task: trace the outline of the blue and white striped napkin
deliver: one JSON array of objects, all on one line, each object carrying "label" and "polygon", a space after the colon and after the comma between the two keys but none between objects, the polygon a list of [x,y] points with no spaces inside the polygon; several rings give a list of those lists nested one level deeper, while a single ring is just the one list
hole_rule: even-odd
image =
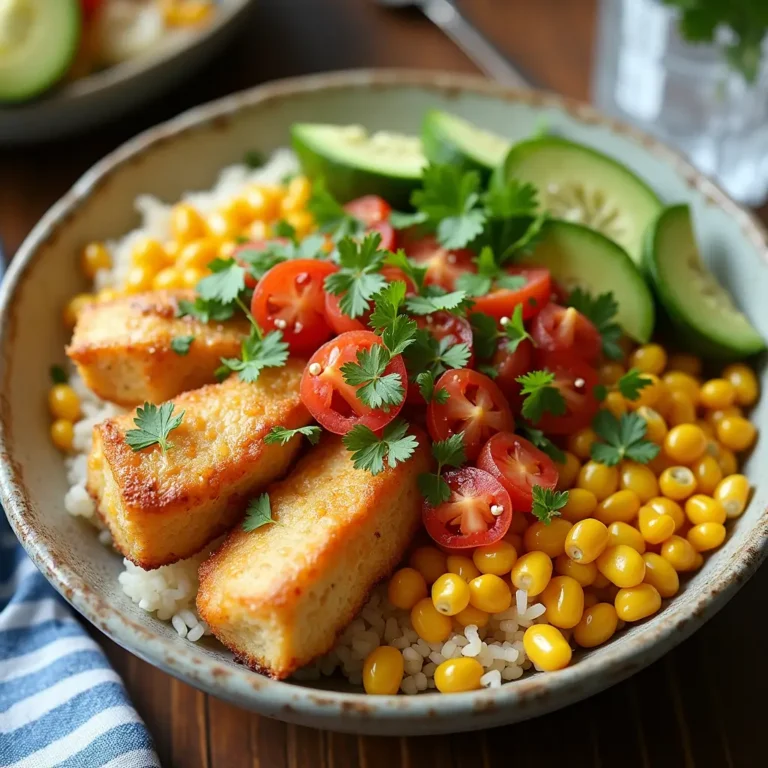
[{"label": "blue and white striped napkin", "polygon": [[[60,597],[36,569],[14,536],[0,507],[0,767],[36,768],[108,766],[112,768],[159,768],[160,764],[153,748],[151,736],[130,702],[124,686],[99,647],[89,636]],[[4,264],[0,248],[0,276]]]}]

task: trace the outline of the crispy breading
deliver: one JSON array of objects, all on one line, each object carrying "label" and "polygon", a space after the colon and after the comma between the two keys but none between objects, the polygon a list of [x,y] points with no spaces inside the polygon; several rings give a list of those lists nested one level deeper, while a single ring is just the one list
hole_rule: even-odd
[{"label": "crispy breading", "polygon": [[[206,324],[190,317],[177,318],[178,300],[195,298],[192,292],[155,291],[87,305],[79,316],[67,354],[76,363],[80,374],[89,388],[101,398],[126,406],[133,406],[146,401],[160,403],[182,393],[215,381],[214,373],[223,357],[239,357],[242,339],[249,333],[246,319]],[[187,355],[180,355],[173,351],[171,343],[175,337],[194,336]]]},{"label": "crispy breading", "polygon": [[93,447],[89,458],[87,487],[112,534],[115,545],[129,560],[144,568],[155,568],[193,555],[238,522],[249,499],[287,471],[302,443],[298,436],[284,446],[265,443],[264,436],[275,426],[294,428],[308,424],[312,419],[299,398],[299,384],[304,362],[292,360],[282,368],[264,369],[256,383],[245,383],[234,375],[224,382],[185,393],[174,399],[175,413],[184,412],[183,422],[168,436],[173,445],[164,455],[157,445],[135,452],[126,443],[125,434],[134,427],[134,412],[106,420],[94,428]]},{"label": "crispy breading", "polygon": [[419,524],[422,502],[416,477],[427,469],[429,463],[425,437],[412,458],[373,477],[368,471],[354,469],[350,455],[338,436],[328,435],[299,461],[292,473],[269,488],[273,517],[278,521],[247,533],[239,527],[231,532],[219,550],[201,565],[197,609],[219,639],[249,666],[279,680],[331,649],[336,638],[363,605],[371,588],[397,565]]}]

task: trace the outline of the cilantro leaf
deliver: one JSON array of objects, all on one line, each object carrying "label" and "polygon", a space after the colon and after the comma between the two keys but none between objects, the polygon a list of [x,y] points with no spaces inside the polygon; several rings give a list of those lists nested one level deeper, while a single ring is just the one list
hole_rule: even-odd
[{"label": "cilantro leaf", "polygon": [[223,372],[229,371],[237,372],[243,381],[251,383],[255,382],[264,368],[275,367],[281,367],[286,363],[289,353],[289,345],[283,341],[282,332],[275,330],[262,336],[258,329],[253,328],[248,338],[243,341],[241,350],[241,358],[221,358]]},{"label": "cilantro leaf", "polygon": [[49,370],[50,378],[53,384],[65,384],[69,382],[69,378],[66,372],[62,366],[56,365],[52,365]]},{"label": "cilantro leaf", "polygon": [[463,433],[458,433],[442,441],[437,441],[432,444],[432,453],[437,465],[437,471],[433,473],[422,473],[417,479],[418,485],[422,494],[431,506],[436,507],[450,498],[450,490],[446,482],[441,475],[444,466],[459,467],[466,462],[466,457],[463,438]]},{"label": "cilantro leaf", "polygon": [[419,266],[409,259],[403,250],[399,249],[397,252],[389,253],[386,259],[386,264],[400,269],[413,283],[420,294],[423,290],[428,268],[424,266]]},{"label": "cilantro leaf", "polygon": [[427,213],[419,212],[409,212],[391,211],[389,221],[392,227],[398,230],[405,229],[425,223],[428,219]]},{"label": "cilantro leaf", "polygon": [[183,299],[178,301],[177,313],[177,317],[191,316],[203,323],[216,322],[221,322],[230,319],[234,314],[235,308],[235,304],[224,304],[215,300],[205,300],[200,297],[196,297],[194,301]]},{"label": "cilantro leaf", "polygon": [[313,216],[321,232],[330,234],[335,241],[350,235],[356,235],[361,233],[364,225],[357,219],[346,212],[343,207],[328,190],[324,179],[320,178],[314,182],[311,196],[307,204],[307,209]]},{"label": "cilantro leaf", "polygon": [[568,297],[568,305],[574,307],[593,323],[602,337],[602,350],[604,355],[611,359],[618,360],[623,358],[624,354],[619,344],[623,332],[614,319],[618,311],[618,305],[612,292],[607,292],[594,297],[580,288],[575,288]]},{"label": "cilantro leaf", "polygon": [[499,370],[495,367],[491,365],[481,363],[476,366],[478,371],[482,373],[492,379],[496,379],[499,375]]},{"label": "cilantro leaf", "polygon": [[443,247],[453,249],[465,247],[481,233],[485,219],[485,215],[479,206],[480,200],[480,175],[474,171],[465,172],[456,165],[439,165],[431,164],[424,169],[422,178],[423,188],[415,190],[411,197],[412,204],[424,216],[424,222],[436,231],[437,239]]},{"label": "cilantro leaf", "polygon": [[601,410],[595,417],[592,424],[594,431],[604,441],[594,443],[591,452],[592,459],[610,466],[617,465],[623,458],[628,458],[639,463],[647,463],[658,455],[660,447],[654,443],[645,440],[647,425],[644,419],[636,413],[623,414],[619,420],[607,410]]},{"label": "cilantro leaf", "polygon": [[412,346],[405,350],[404,355],[411,378],[416,380],[421,372],[429,372],[435,380],[448,369],[466,367],[471,355],[468,345],[461,343],[455,343],[449,335],[438,341],[427,329],[417,329],[414,334]]},{"label": "cilantro leaf", "polygon": [[383,345],[375,344],[370,348],[358,351],[357,356],[357,362],[347,362],[341,366],[341,372],[347,385],[359,387],[355,393],[362,403],[371,408],[385,408],[400,404],[405,396],[404,384],[399,373],[384,373],[391,359],[388,351]]},{"label": "cilantro leaf", "polygon": [[399,315],[384,329],[381,334],[384,345],[389,350],[390,356],[401,354],[415,341],[415,335],[417,331],[417,325],[415,321],[404,315]]},{"label": "cilantro leaf", "polygon": [[426,295],[408,296],[405,301],[405,306],[408,311],[413,314],[422,316],[432,314],[439,311],[450,311],[455,310],[463,305],[468,295],[462,289],[448,293],[439,293],[435,292],[430,295]]},{"label": "cilantro leaf", "polygon": [[295,240],[296,236],[296,228],[284,219],[281,219],[273,224],[272,229],[274,236],[287,238],[290,240]]},{"label": "cilantro leaf", "polygon": [[497,342],[500,334],[497,328],[496,320],[492,316],[482,313],[472,313],[469,318],[473,333],[473,346],[478,359],[487,360],[493,357],[497,348]]},{"label": "cilantro leaf", "polygon": [[134,423],[137,429],[129,430],[125,436],[126,443],[135,452],[139,451],[156,444],[160,446],[163,453],[174,446],[168,439],[170,432],[179,427],[184,417],[185,410],[173,415],[175,405],[171,402],[167,402],[158,407],[151,403],[145,402],[143,406],[138,407],[134,419]]},{"label": "cilantro leaf", "polygon": [[550,439],[546,437],[543,431],[525,424],[518,424],[518,431],[522,433],[531,443],[547,455],[554,461],[561,464],[565,462],[565,453],[553,443]]},{"label": "cilantro leaf", "polygon": [[257,280],[260,280],[266,272],[276,265],[285,261],[289,258],[283,243],[268,243],[263,247],[257,247],[247,245],[238,250],[238,259],[245,263],[247,272]]},{"label": "cilantro leaf", "polygon": [[207,267],[214,273],[200,280],[197,286],[197,290],[199,297],[206,301],[215,301],[225,305],[234,302],[245,289],[245,269],[232,258],[227,259],[215,258]]},{"label": "cilantro leaf", "polygon": [[372,233],[365,236],[360,244],[350,237],[345,237],[339,241],[337,246],[341,268],[336,272],[327,276],[324,283],[325,290],[340,297],[339,305],[343,313],[352,318],[359,317],[370,309],[370,301],[374,295],[383,289],[387,282],[381,272],[387,252],[377,249],[381,242],[380,233]]},{"label": "cilantro leaf", "polygon": [[483,201],[487,216],[502,219],[506,219],[521,216],[534,216],[538,208],[538,191],[531,183],[521,181],[511,177],[504,185],[492,184],[483,197]]},{"label": "cilantro leaf", "polygon": [[369,324],[377,333],[381,333],[383,329],[395,322],[405,298],[406,290],[406,284],[401,281],[394,281],[387,284],[374,298],[374,309],[369,318]]},{"label": "cilantro leaf", "polygon": [[314,425],[309,425],[293,429],[290,429],[280,426],[273,427],[263,440],[267,444],[277,444],[284,445],[297,435],[304,435],[312,445],[316,445],[319,441],[322,433],[321,427]]},{"label": "cilantro leaf", "polygon": [[357,469],[367,470],[374,476],[384,470],[386,465],[393,468],[411,457],[418,445],[418,441],[415,436],[406,434],[409,426],[404,420],[398,419],[387,425],[384,429],[380,438],[369,428],[361,424],[355,426],[343,436],[342,441],[345,446],[352,454],[353,466]]},{"label": "cilantro leaf", "polygon": [[649,377],[643,375],[637,368],[632,368],[620,377],[616,385],[618,390],[626,399],[634,401],[640,397],[640,390],[652,384],[653,380]]},{"label": "cilantro leaf", "polygon": [[243,522],[242,527],[245,532],[251,532],[265,525],[279,522],[272,518],[271,503],[268,493],[262,493],[260,496],[250,501],[247,507],[246,516]]},{"label": "cilantro leaf", "polygon": [[525,397],[521,412],[524,417],[535,424],[540,421],[544,413],[548,412],[556,416],[560,416],[566,414],[566,404],[563,396],[559,389],[553,385],[555,378],[553,373],[545,370],[536,370],[516,378],[516,381],[522,385],[521,394]]},{"label": "cilantro leaf", "polygon": [[559,517],[561,514],[560,510],[566,505],[569,495],[568,491],[559,491],[548,488],[544,488],[535,484],[532,488],[532,499],[533,497],[531,512],[538,520],[546,525],[550,524],[553,517]]},{"label": "cilantro leaf", "polygon": [[177,354],[181,356],[184,356],[188,354],[192,343],[195,338],[193,335],[188,335],[184,336],[177,336],[172,339],[170,345],[172,350]]},{"label": "cilantro leaf", "polygon": [[416,380],[420,392],[422,396],[427,403],[434,401],[440,404],[444,404],[448,400],[449,394],[445,388],[435,389],[435,375],[430,371],[426,371],[417,375]]},{"label": "cilantro leaf", "polygon": [[531,336],[526,330],[523,323],[523,307],[521,303],[515,306],[512,317],[508,319],[507,323],[503,324],[504,334],[507,339],[507,349],[510,354],[514,354],[521,342],[527,339],[533,341]]},{"label": "cilantro leaf", "polygon": [[479,255],[474,259],[477,269],[476,273],[466,272],[458,277],[456,284],[456,288],[464,291],[470,296],[476,297],[485,295],[496,289],[503,289],[515,291],[525,286],[527,282],[525,276],[509,274],[498,265],[492,249],[487,245],[482,248]]}]

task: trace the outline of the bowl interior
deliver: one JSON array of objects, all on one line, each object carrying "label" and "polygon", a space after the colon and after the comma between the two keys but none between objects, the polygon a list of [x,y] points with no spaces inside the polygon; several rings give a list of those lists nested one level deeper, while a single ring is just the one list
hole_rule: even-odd
[{"label": "bowl interior", "polygon": [[[324,692],[297,684],[271,682],[234,664],[227,652],[213,642],[192,645],[132,603],[119,587],[120,557],[99,544],[89,525],[66,514],[62,499],[68,486],[61,458],[48,439],[49,418],[45,407],[50,364],[63,362],[67,334],[61,320],[61,309],[72,295],[89,289],[78,268],[78,252],[87,241],[121,235],[139,223],[132,204],[137,195],[150,192],[166,201],[174,201],[185,191],[210,187],[222,166],[240,161],[248,149],[267,151],[288,144],[288,129],[294,120],[365,124],[368,128],[417,132],[425,108],[447,109],[514,139],[528,136],[545,120],[550,129],[614,155],[648,181],[666,202],[689,201],[693,207],[698,237],[706,260],[764,334],[768,336],[768,314],[762,306],[768,291],[767,247],[761,230],[746,213],[669,151],[633,133],[598,120],[588,108],[537,95],[512,95],[491,84],[470,78],[388,73],[352,73],[288,81],[227,98],[212,106],[197,109],[130,142],[88,172],[42,220],[19,251],[1,291],[0,351],[3,369],[0,402],[1,495],[12,524],[39,567],[64,595],[94,623],[135,653],[202,688],[263,713],[321,727],[381,733],[419,733],[485,727],[524,718],[562,706],[620,680],[651,661],[688,634],[720,606],[758,564],[768,529],[768,488],[759,482],[768,446],[761,438],[744,469],[756,487],[754,498],[727,541],[663,612],[557,674],[529,677],[501,689],[441,698],[436,694],[412,697],[364,699],[363,695],[344,693],[336,680]],[[768,425],[768,404],[764,397],[752,415],[758,425]],[[764,365],[759,368],[764,390],[768,384]]]}]

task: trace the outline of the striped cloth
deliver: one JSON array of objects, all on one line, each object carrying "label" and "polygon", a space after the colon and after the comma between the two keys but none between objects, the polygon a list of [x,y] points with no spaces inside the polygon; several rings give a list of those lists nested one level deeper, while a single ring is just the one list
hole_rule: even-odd
[{"label": "striped cloth", "polygon": [[4,516],[0,513],[0,767],[35,768],[108,766],[112,768],[160,768],[150,735],[129,700],[125,688],[102,652],[28,558],[14,537]]}]

